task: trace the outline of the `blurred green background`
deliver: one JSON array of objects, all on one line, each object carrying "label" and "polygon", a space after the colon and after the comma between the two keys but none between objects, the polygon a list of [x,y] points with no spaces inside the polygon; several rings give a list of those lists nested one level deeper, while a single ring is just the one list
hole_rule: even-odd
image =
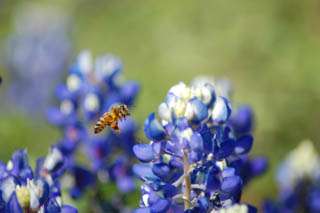
[{"label": "blurred green background", "polygon": [[[141,83],[142,91],[135,109],[134,115],[141,123],[148,114],[156,109],[170,87],[180,81],[188,82],[197,75],[205,75],[228,78],[234,83],[234,106],[245,103],[253,106],[256,116],[255,142],[253,153],[269,157],[271,166],[267,174],[251,183],[244,193],[244,200],[254,204],[259,205],[263,197],[277,195],[276,186],[273,178],[277,165],[287,152],[303,139],[307,138],[313,140],[318,148],[320,139],[319,127],[320,111],[320,2],[316,0],[255,0],[214,0],[202,1],[188,0],[182,1],[160,0],[108,0],[104,1],[92,0],[58,0],[54,1],[34,1],[40,4],[48,4],[63,8],[72,17],[74,26],[71,37],[74,45],[73,56],[83,49],[90,49],[95,55],[107,52],[113,53],[122,58],[125,66],[124,72],[127,79],[134,79]],[[55,142],[59,137],[58,131],[47,124],[44,118],[33,119],[13,111],[8,112],[1,110],[0,127],[0,159],[6,161],[16,148],[26,147],[32,156],[45,155],[50,144]],[[16,7],[25,1],[0,0],[0,40],[6,39],[12,30],[12,21]],[[8,71],[1,67],[0,72],[4,77],[9,76]],[[6,102],[1,95],[0,103]],[[6,81],[2,87],[8,86]]]}]

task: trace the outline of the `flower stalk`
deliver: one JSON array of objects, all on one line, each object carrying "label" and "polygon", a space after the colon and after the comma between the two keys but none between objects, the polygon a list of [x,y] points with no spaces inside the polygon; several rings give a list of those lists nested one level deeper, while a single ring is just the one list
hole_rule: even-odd
[{"label": "flower stalk", "polygon": [[164,101],[159,105],[157,117],[154,112],[149,115],[144,124],[144,130],[146,137],[150,140],[150,144],[136,144],[133,148],[134,155],[142,162],[133,166],[133,171],[144,183],[141,187],[141,196],[139,208],[134,212],[138,213],[149,212],[180,212],[209,212],[217,210],[230,208],[234,205],[240,205],[244,208],[250,208],[249,205],[241,204],[240,199],[244,180],[252,176],[247,173],[241,176],[246,169],[251,173],[251,163],[246,155],[251,149],[253,140],[248,123],[251,123],[251,115],[247,110],[231,124],[231,105],[228,99],[219,95],[216,95],[214,85],[210,83],[188,86],[183,83],[179,83],[170,89]]},{"label": "flower stalk", "polygon": [[191,195],[191,183],[189,171],[190,170],[190,166],[188,157],[188,153],[185,149],[183,152],[183,156],[184,174],[184,188],[185,186],[184,195],[184,209],[186,210],[191,208],[190,193]]}]

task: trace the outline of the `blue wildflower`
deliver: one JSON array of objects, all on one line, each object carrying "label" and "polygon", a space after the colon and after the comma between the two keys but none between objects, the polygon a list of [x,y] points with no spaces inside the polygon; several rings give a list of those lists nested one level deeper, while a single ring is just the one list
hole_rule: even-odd
[{"label": "blue wildflower", "polygon": [[277,179],[279,188],[279,194],[278,199],[274,201],[270,200],[266,200],[263,206],[263,210],[267,213],[290,212],[320,212],[320,207],[319,203],[320,197],[320,164],[319,166],[320,157],[311,141],[303,141],[300,145],[289,153],[278,169]]},{"label": "blue wildflower", "polygon": [[[104,183],[110,181],[116,184],[120,192],[125,193],[133,191],[135,188],[132,171],[131,172],[133,154],[132,147],[137,142],[136,135],[138,128],[134,120],[130,117],[119,122],[120,133],[118,134],[108,129],[98,135],[94,135],[93,130],[93,126],[101,116],[115,104],[121,103],[126,105],[130,108],[133,105],[139,91],[139,85],[133,81],[124,81],[120,79],[123,66],[121,62],[117,57],[110,55],[104,55],[99,57],[94,61],[89,51],[84,51],[79,54],[75,64],[70,69],[66,79],[66,83],[58,86],[56,90],[56,94],[60,105],[49,109],[47,114],[49,122],[61,129],[63,137],[56,146],[65,156],[68,163],[66,167],[67,173],[73,177],[72,185],[70,191],[72,198],[78,198],[90,186],[96,185],[98,181]],[[82,165],[75,159],[79,151],[86,156],[89,162],[89,166]]]},{"label": "blue wildflower", "polygon": [[13,154],[11,159],[6,165],[1,162],[0,195],[0,212],[34,212],[38,211],[43,212],[72,212],[76,213],[78,211],[73,207],[62,204],[61,195],[59,184],[58,176],[53,174],[63,168],[64,162],[63,156],[57,149],[53,147],[47,156],[38,160],[37,168],[34,172],[29,165],[27,153],[25,150],[18,150]]},{"label": "blue wildflower", "polygon": [[[228,99],[217,94],[213,85],[209,83],[197,84],[189,87],[183,83],[179,83],[170,89],[164,102],[160,104],[157,118],[155,113],[151,113],[145,123],[144,129],[146,136],[152,141],[147,144],[138,144],[133,147],[134,154],[142,163],[134,165],[133,171],[142,180],[140,208],[136,209],[136,212],[205,212],[218,211],[239,204],[244,181],[242,172],[244,163],[238,164],[233,163],[246,157],[252,146],[253,139],[249,131],[239,135],[230,123],[231,109],[231,104]],[[252,165],[250,173],[260,172],[258,166]],[[241,204],[239,208],[248,210],[242,212],[249,212],[248,208]]]}]

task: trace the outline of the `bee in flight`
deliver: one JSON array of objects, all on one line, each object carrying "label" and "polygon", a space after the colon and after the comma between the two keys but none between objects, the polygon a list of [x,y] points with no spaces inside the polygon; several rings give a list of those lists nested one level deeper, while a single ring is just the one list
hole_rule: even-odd
[{"label": "bee in flight", "polygon": [[94,127],[94,133],[97,134],[100,132],[107,126],[111,127],[114,131],[118,132],[120,131],[119,129],[118,122],[126,117],[130,115],[128,108],[125,104],[120,104],[118,105],[112,106],[110,110],[106,112],[101,116],[97,122]]}]

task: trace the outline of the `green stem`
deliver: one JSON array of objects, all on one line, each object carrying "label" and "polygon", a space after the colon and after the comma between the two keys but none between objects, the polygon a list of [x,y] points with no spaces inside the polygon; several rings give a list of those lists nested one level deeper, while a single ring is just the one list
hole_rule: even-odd
[{"label": "green stem", "polygon": [[188,154],[186,150],[183,151],[183,155],[184,173],[184,188],[185,186],[184,193],[184,206],[185,210],[190,209],[191,207],[190,195],[191,193],[191,183],[190,176],[189,172],[190,166],[188,158]]}]

